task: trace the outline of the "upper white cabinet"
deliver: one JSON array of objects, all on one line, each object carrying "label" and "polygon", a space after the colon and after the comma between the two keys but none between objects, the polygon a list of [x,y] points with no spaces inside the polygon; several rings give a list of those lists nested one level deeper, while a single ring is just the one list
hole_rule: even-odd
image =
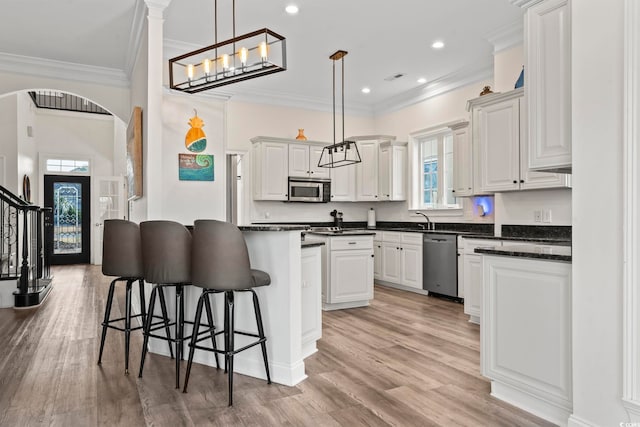
[{"label": "upper white cabinet", "polygon": [[464,121],[450,126],[453,136],[453,163],[454,161],[453,191],[456,197],[467,196],[473,195],[473,173],[472,150],[471,139],[469,131],[469,121]]},{"label": "upper white cabinet", "polygon": [[253,178],[253,196],[254,200],[275,200],[284,201],[288,199],[288,144],[280,142],[271,141],[259,137],[251,139],[253,143],[252,152]]},{"label": "upper white cabinet", "polygon": [[330,169],[331,183],[331,201],[348,201],[348,202],[356,200],[356,167],[352,165],[353,166],[344,166]]},{"label": "upper white cabinet", "polygon": [[298,144],[293,143],[288,145],[289,169],[289,176],[298,177],[323,178],[330,178],[330,168],[321,168],[317,166],[323,149],[324,144],[322,145]]},{"label": "upper white cabinet", "polygon": [[506,93],[486,95],[469,101],[468,106],[472,113],[472,127],[475,193],[487,193],[518,190],[561,187],[568,186],[568,176],[560,174],[534,172],[529,170],[527,159],[527,125],[526,106],[523,102],[523,89],[521,88]]},{"label": "upper white cabinet", "polygon": [[531,169],[564,172],[570,172],[572,161],[571,132],[571,21],[569,0],[545,0],[537,2],[528,2],[523,6],[528,8],[525,15],[525,91],[528,107],[529,131],[529,154],[528,165]]},{"label": "upper white cabinet", "polygon": [[356,201],[378,201],[378,158],[379,142],[376,140],[367,140],[365,141],[358,141],[357,144],[362,161],[361,163],[356,164]]},{"label": "upper white cabinet", "polygon": [[406,200],[407,196],[406,192],[407,156],[407,142],[394,142],[388,141],[380,144],[378,163],[378,190],[379,200],[384,201],[401,201]]}]

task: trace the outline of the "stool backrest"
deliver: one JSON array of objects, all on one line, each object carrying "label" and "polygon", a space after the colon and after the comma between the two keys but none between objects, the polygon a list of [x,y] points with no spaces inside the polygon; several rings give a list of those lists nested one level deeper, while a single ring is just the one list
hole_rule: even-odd
[{"label": "stool backrest", "polygon": [[138,224],[126,220],[114,219],[104,220],[103,237],[102,272],[104,275],[131,278],[143,278],[143,268],[141,247],[140,230]]},{"label": "stool backrest", "polygon": [[215,220],[196,220],[194,224],[193,235],[192,268],[192,283],[197,286],[209,289],[224,290],[233,290],[246,289],[254,287],[247,247],[241,231],[234,224]]},{"label": "stool backrest", "polygon": [[185,226],[174,221],[154,220],[140,222],[140,230],[142,249],[142,256],[145,281],[156,284],[185,284],[191,282],[191,234]]}]

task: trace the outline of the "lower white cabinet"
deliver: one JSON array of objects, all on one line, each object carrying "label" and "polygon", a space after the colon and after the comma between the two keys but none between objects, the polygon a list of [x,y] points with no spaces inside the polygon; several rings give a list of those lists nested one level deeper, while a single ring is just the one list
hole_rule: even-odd
[{"label": "lower white cabinet", "polygon": [[379,274],[375,278],[381,281],[416,289],[422,289],[422,257],[423,253],[422,248],[422,233],[416,232],[398,232],[382,231],[381,236],[382,240],[377,242],[373,250],[379,250],[379,255],[376,255],[376,261],[378,265]]},{"label": "lower white cabinet", "polygon": [[473,323],[480,324],[480,320],[482,305],[482,286],[483,280],[482,255],[474,253],[474,249],[478,247],[497,246],[501,246],[501,241],[495,240],[464,239],[464,247],[462,263],[462,280],[464,288],[464,313],[470,316],[469,321]]},{"label": "lower white cabinet", "polygon": [[301,292],[301,312],[302,356],[304,358],[316,352],[316,341],[322,337],[321,289],[322,266],[321,253],[321,249],[318,245],[313,247],[303,247],[301,253],[301,265],[302,279],[301,283],[302,287]]},{"label": "lower white cabinet", "polygon": [[373,250],[374,248],[374,279],[379,280],[382,276],[382,242],[378,240],[375,240]]},{"label": "lower white cabinet", "polygon": [[374,264],[373,235],[362,235],[348,236],[342,236],[328,237],[324,238],[323,256],[325,263],[322,275],[322,309],[328,310],[366,306],[373,297]]},{"label": "lower white cabinet", "polygon": [[483,255],[484,277],[481,347],[481,365],[483,375],[491,379],[491,395],[535,414],[557,425],[566,425],[572,412],[572,380],[571,263],[565,262],[488,255]]}]

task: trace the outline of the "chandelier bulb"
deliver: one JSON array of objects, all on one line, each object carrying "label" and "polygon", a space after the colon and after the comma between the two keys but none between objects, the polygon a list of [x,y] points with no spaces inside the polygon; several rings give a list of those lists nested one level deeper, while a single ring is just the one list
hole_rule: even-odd
[{"label": "chandelier bulb", "polygon": [[205,59],[203,62],[203,67],[205,75],[209,76],[211,67],[211,62],[209,59]]},{"label": "chandelier bulb", "polygon": [[266,42],[261,42],[259,45],[260,56],[263,62],[267,60],[268,53],[268,50]]},{"label": "chandelier bulb", "polygon": [[242,65],[245,66],[247,62],[248,55],[248,51],[247,48],[243,47],[242,47],[239,52],[240,60]]},{"label": "chandelier bulb", "polygon": [[223,54],[222,57],[222,65],[224,69],[228,69],[229,67],[229,58],[228,54]]},{"label": "chandelier bulb", "polygon": [[187,67],[187,76],[190,81],[193,80],[194,74],[194,65],[192,64],[188,64]]}]

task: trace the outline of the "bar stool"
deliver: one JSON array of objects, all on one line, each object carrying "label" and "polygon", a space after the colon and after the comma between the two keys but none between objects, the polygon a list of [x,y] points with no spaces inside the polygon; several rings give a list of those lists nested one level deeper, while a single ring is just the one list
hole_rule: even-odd
[{"label": "bar stool", "polygon": [[[208,303],[210,294],[224,292],[225,296],[224,323],[224,330],[215,334],[224,333],[224,350],[199,346],[198,342],[208,338],[192,334],[188,362],[183,392],[187,393],[187,388],[195,348],[225,355],[225,372],[228,372],[228,405],[232,407],[233,389],[233,361],[234,355],[260,343],[266,372],[267,382],[271,384],[266,348],[266,341],[258,297],[253,288],[270,285],[271,278],[266,272],[250,268],[250,262],[245,240],[240,230],[234,224],[213,220],[198,220],[194,222],[192,249],[192,285],[204,288],[197,305],[194,328],[198,330],[203,307]],[[258,334],[235,330],[234,321],[234,292],[252,292]],[[256,341],[238,349],[234,347],[234,334],[259,338]]]},{"label": "bar stool", "polygon": [[[142,377],[145,359],[148,349],[148,342],[150,337],[166,340],[176,345],[175,356],[176,388],[179,388],[180,378],[180,363],[183,358],[183,342],[191,337],[184,337],[184,323],[194,323],[184,321],[184,301],[183,296],[184,286],[190,285],[191,279],[191,235],[185,226],[177,222],[156,220],[158,221],[145,221],[140,224],[140,229],[142,253],[143,273],[146,281],[154,284],[150,297],[149,312],[153,313],[155,307],[156,293],[160,293],[161,303],[163,305],[162,289],[169,286],[175,287],[176,319],[169,324],[175,326],[175,339],[168,334],[164,336],[152,333],[160,327],[154,327],[148,319],[144,329],[144,340],[140,366],[139,377]],[[215,349],[215,330],[210,302],[208,300],[206,306],[210,335]]]},{"label": "bar stool", "polygon": [[[102,273],[106,276],[116,277],[110,285],[102,326],[102,334],[99,354],[98,365],[101,365],[102,356],[108,328],[116,329],[125,333],[125,374],[128,375],[130,336],[131,331],[142,329],[144,326],[131,327],[131,319],[141,317],[143,326],[147,319],[145,301],[141,246],[139,225],[129,221],[117,219],[104,220],[103,240]],[[112,307],[116,283],[120,281],[126,282],[125,316],[115,319],[110,319],[110,314]],[[132,286],[135,281],[139,282],[141,314],[131,316],[131,300]],[[163,321],[154,324],[164,324],[168,333],[166,310],[164,302],[164,295],[161,294]],[[114,325],[114,323],[124,321],[124,328]]]}]

